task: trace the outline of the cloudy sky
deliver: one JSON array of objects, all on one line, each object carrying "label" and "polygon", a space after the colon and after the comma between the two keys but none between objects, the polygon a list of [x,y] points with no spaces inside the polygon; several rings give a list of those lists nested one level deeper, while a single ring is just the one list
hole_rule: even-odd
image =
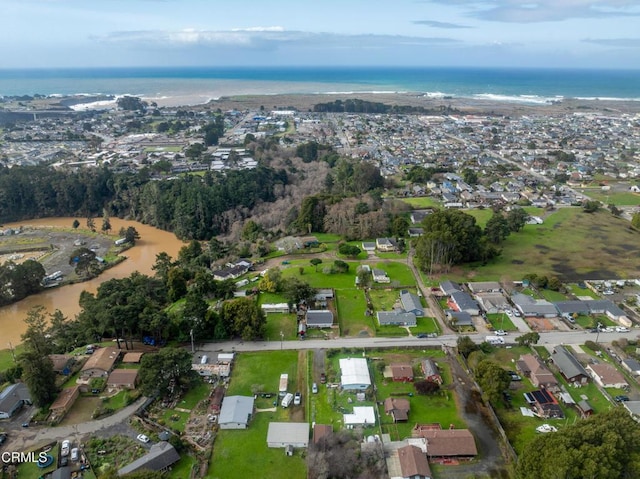
[{"label": "cloudy sky", "polygon": [[1,0],[2,15],[0,68],[131,66],[312,66],[318,65],[425,66],[478,66],[640,68],[640,0],[210,0]]}]

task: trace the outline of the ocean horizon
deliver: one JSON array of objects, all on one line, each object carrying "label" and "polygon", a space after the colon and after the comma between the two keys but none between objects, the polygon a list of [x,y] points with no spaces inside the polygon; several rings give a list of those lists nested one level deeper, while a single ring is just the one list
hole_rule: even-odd
[{"label": "ocean horizon", "polygon": [[137,67],[114,68],[6,69],[0,69],[0,96],[45,95],[132,95],[168,104],[196,104],[227,96],[244,95],[307,94],[408,93],[420,93],[433,98],[452,97],[541,104],[569,98],[632,101],[640,101],[640,70],[552,69],[530,68],[394,67]]}]

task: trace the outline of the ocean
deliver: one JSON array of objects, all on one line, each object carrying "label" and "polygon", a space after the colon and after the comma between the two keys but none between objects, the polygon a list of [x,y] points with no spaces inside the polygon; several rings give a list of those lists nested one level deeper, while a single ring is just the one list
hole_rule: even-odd
[{"label": "ocean", "polygon": [[198,104],[224,96],[251,94],[290,94],[415,92],[434,97],[457,97],[540,104],[566,98],[591,99],[615,99],[640,102],[640,70],[531,69],[483,68],[314,67],[232,68],[186,67],[156,68],[139,68],[45,69],[0,69],[0,96],[96,94],[113,95],[135,95],[164,104]]}]

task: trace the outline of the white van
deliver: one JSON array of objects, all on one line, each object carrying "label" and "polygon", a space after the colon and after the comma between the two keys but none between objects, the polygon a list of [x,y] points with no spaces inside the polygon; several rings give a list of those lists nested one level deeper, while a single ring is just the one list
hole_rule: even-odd
[{"label": "white van", "polygon": [[291,393],[286,393],[286,394],[282,400],[281,402],[281,406],[284,408],[286,408],[290,405],[294,398],[294,395]]}]

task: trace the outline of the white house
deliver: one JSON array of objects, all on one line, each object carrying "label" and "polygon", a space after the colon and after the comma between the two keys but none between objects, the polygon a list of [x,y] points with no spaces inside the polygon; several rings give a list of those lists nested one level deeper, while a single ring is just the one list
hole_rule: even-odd
[{"label": "white house", "polygon": [[226,396],[223,400],[218,422],[220,429],[246,429],[253,414],[254,401],[254,397],[238,396]]},{"label": "white house", "polygon": [[296,448],[304,448],[308,447],[309,441],[309,423],[279,422],[271,422],[268,427],[267,442],[268,447],[273,448],[284,448],[288,446]]},{"label": "white house", "polygon": [[365,358],[344,358],[339,360],[341,372],[341,385],[344,390],[364,390],[371,386],[371,381],[367,363]]},{"label": "white house", "polygon": [[387,274],[384,270],[373,268],[372,273],[373,281],[377,283],[390,283],[390,279],[387,275]]},{"label": "white house", "polygon": [[348,428],[355,426],[374,426],[376,422],[375,417],[375,412],[373,406],[363,406],[359,407],[353,407],[353,414],[343,414],[343,422],[344,426]]}]

